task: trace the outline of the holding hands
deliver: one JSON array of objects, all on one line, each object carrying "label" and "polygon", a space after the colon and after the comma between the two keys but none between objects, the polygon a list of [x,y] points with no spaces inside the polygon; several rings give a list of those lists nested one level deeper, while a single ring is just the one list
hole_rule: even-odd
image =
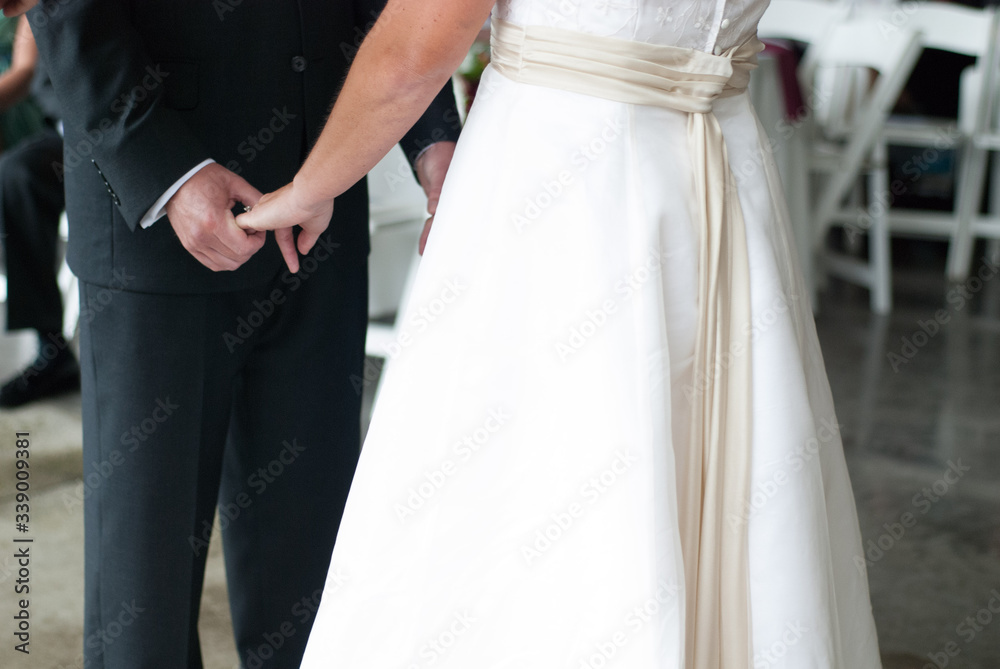
[{"label": "holding hands", "polygon": [[169,220],[183,246],[203,265],[214,271],[231,271],[237,269],[264,245],[265,234],[240,229],[231,211],[236,202],[256,202],[261,196],[259,191],[239,176],[216,163],[210,163],[194,174],[166,203],[166,212]]},{"label": "holding hands", "polygon": [[[298,255],[308,253],[329,224],[334,207],[334,200],[305,185],[300,172],[295,181],[272,193],[265,195],[245,213],[236,217],[236,224],[245,230],[256,231],[274,230],[278,244],[290,271],[297,272],[299,268]],[[426,222],[420,238],[419,251],[422,255],[429,234],[445,177],[455,149],[455,142],[443,141],[429,146],[417,160],[416,167],[418,178],[428,199],[427,210],[430,216]],[[292,229],[294,225],[302,228],[296,245]]]},{"label": "holding hands", "polygon": [[[307,198],[293,181],[275,192],[266,194],[245,213],[236,217],[236,224],[245,230],[250,230],[251,235],[258,231],[274,230],[277,241],[290,272],[298,273],[299,263],[298,255],[308,253],[328,226],[333,212],[334,202],[332,198]],[[300,226],[302,230],[298,237],[297,249],[292,226]]]}]

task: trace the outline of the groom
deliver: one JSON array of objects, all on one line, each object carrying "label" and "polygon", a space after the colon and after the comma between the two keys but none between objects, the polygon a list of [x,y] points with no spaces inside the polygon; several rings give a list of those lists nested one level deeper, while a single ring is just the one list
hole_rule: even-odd
[{"label": "groom", "polygon": [[[328,231],[294,276],[286,271],[274,240],[238,229],[231,212],[290,181],[319,131],[355,49],[380,8],[374,0],[43,0],[28,15],[65,113],[65,180],[70,229],[69,263],[80,279],[84,463],[85,493],[85,667],[166,669],[202,666],[197,626],[207,547],[215,508],[219,507],[236,641],[244,667],[297,667],[312,623],[358,453],[360,398],[350,379],[362,376],[366,322],[368,230],[366,187],[362,181],[339,198]],[[453,97],[443,92],[402,142],[430,196],[439,190],[458,128]]]}]

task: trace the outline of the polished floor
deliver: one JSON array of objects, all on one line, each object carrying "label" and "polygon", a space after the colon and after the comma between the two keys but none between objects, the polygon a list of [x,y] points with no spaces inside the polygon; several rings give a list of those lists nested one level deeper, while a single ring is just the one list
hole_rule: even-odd
[{"label": "polished floor", "polygon": [[865,292],[838,285],[824,295],[817,320],[861,520],[873,605],[883,653],[896,661],[885,665],[919,669],[1000,669],[1000,277],[989,263],[978,262],[980,275],[959,286],[944,283],[938,248],[918,244],[909,269],[895,273],[895,306],[890,317],[874,317],[867,311]]},{"label": "polished floor", "polygon": [[[823,294],[817,319],[858,504],[867,555],[863,569],[867,568],[886,669],[1000,669],[1000,274],[989,263],[978,264],[981,275],[959,286],[945,284],[940,246],[933,244],[903,244],[898,249],[893,315],[875,318],[868,310],[866,292],[835,282]],[[82,559],[80,518],[79,399],[71,396],[0,414],[0,443],[7,444],[13,432],[30,426],[40,455],[35,464],[38,524],[37,597],[33,604],[33,652],[30,658],[13,653],[8,632],[0,649],[0,667],[82,667],[79,661]],[[238,666],[232,647],[219,549],[212,547],[202,612],[203,646],[207,669],[230,669]],[[0,336],[0,376],[5,377],[32,358],[31,337]],[[13,521],[9,455],[0,447],[0,525]],[[0,557],[0,618],[13,613],[10,562]]]}]

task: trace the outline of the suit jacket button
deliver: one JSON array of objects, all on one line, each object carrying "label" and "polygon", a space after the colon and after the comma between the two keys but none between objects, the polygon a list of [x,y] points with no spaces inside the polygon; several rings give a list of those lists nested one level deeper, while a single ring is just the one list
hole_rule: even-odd
[{"label": "suit jacket button", "polygon": [[302,72],[306,69],[307,65],[307,61],[304,57],[300,56],[294,56],[291,60],[291,66],[294,72]]}]

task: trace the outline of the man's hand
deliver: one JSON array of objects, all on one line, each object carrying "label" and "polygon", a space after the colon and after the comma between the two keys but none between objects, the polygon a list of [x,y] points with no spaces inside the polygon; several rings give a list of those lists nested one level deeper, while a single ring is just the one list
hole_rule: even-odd
[{"label": "man's hand", "polygon": [[246,231],[237,226],[231,208],[238,202],[253,205],[260,199],[261,193],[239,176],[216,163],[211,163],[198,171],[171,197],[166,206],[168,218],[183,246],[200,262],[213,271],[236,270],[263,246],[267,235],[262,232]]},{"label": "man's hand", "polygon": [[419,240],[419,252],[422,256],[434,217],[440,196],[442,186],[456,147],[455,142],[441,141],[430,146],[417,160],[416,169],[418,179],[428,199],[427,210],[430,216],[426,222]]},{"label": "man's hand", "polygon": [[39,0],[0,0],[0,10],[2,10],[3,16],[11,17],[23,14],[37,4]]}]

